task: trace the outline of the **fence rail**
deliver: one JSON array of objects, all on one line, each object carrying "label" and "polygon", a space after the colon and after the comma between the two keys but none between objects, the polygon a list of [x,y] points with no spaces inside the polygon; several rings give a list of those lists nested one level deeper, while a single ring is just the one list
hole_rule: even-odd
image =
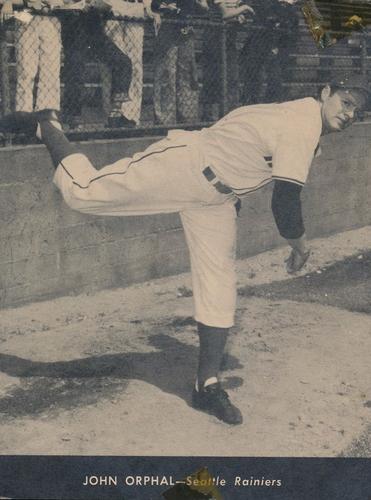
[{"label": "fence rail", "polygon": [[[49,107],[60,109],[64,128],[71,138],[82,139],[157,134],[174,127],[198,127],[214,121],[236,106],[261,102],[279,101],[316,94],[320,85],[325,84],[337,73],[345,70],[369,75],[371,67],[370,34],[367,30],[353,34],[324,50],[317,48],[302,18],[299,18],[289,33],[281,28],[272,29],[272,25],[250,21],[245,24],[215,22],[200,17],[178,21],[165,20],[156,37],[151,20],[139,20],[115,17],[97,12],[82,13],[58,12],[51,15],[32,14],[26,23],[14,18],[0,27],[1,114],[17,109],[27,111]],[[26,142],[30,139],[17,136],[3,136],[2,144]]]}]

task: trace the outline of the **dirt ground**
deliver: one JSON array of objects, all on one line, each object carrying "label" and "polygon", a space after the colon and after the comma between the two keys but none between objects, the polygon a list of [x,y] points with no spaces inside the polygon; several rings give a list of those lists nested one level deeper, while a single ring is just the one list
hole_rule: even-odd
[{"label": "dirt ground", "polygon": [[230,336],[224,368],[224,382],[233,400],[243,411],[245,420],[242,426],[231,427],[189,407],[190,395],[197,363],[197,338],[193,321],[189,273],[126,288],[54,300],[1,311],[0,328],[0,448],[2,454],[140,455],[305,456],[371,456],[368,443],[371,415],[370,351],[371,345],[370,287],[367,282],[371,272],[371,227],[311,241],[312,258],[298,277],[289,277],[281,264],[288,253],[287,247],[265,253],[239,262],[239,295],[237,323]]}]

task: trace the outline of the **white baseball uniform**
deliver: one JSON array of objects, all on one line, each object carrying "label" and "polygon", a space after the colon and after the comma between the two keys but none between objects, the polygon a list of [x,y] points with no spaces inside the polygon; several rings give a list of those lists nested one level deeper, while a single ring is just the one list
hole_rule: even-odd
[{"label": "white baseball uniform", "polygon": [[[50,16],[32,15],[29,23],[16,21],[15,43],[17,66],[16,111],[29,111],[49,108],[60,109],[60,72],[61,42],[61,28],[59,19]],[[33,93],[34,85],[38,73],[38,78],[35,108],[33,104]]]},{"label": "white baseball uniform", "polygon": [[236,109],[212,126],[198,131],[171,131],[166,138],[153,144],[143,152],[135,154],[132,158],[124,158],[99,170],[95,169],[83,154],[74,154],[66,157],[56,170],[54,182],[61,190],[65,200],[71,208],[94,215],[114,215],[118,216],[176,212],[180,214],[190,252],[196,320],[206,325],[227,328],[233,325],[236,297],[235,254],[236,230],[236,214],[234,205],[237,197],[256,190],[274,179],[282,179],[302,185],[306,180],[322,128],[320,105],[313,97],[284,103],[249,106]]}]

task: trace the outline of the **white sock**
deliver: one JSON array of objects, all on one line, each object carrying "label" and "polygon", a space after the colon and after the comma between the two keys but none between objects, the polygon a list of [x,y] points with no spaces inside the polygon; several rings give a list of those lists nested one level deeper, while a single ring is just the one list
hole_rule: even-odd
[{"label": "white sock", "polygon": [[[204,384],[204,388],[210,385],[217,383],[218,381],[217,377],[211,377],[207,379]],[[199,388],[198,379],[196,379],[195,386],[196,391],[199,392]]]}]

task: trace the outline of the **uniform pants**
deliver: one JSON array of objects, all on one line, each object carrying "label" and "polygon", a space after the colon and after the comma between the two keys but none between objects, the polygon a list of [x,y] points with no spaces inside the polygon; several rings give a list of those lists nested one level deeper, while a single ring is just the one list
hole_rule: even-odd
[{"label": "uniform pants", "polygon": [[54,181],[61,191],[66,202],[71,208],[88,214],[118,216],[179,212],[190,253],[195,311],[195,319],[205,325],[227,328],[233,325],[236,299],[235,255],[236,225],[235,198],[233,194],[220,194],[201,172],[206,166],[199,148],[194,144],[168,138],[152,145],[143,152],[136,154],[131,158],[124,158],[97,171],[83,154],[74,154],[67,157],[57,168]]},{"label": "uniform pants", "polygon": [[154,68],[153,99],[155,120],[159,123],[169,125],[179,122],[196,122],[198,118],[198,95],[197,72],[195,56],[195,39],[192,30],[183,35],[176,25],[165,23],[161,28],[157,37],[154,52]]},{"label": "uniform pants", "polygon": [[[61,35],[60,21],[56,18],[35,15],[29,24],[17,22],[15,47],[16,47],[17,74],[16,97],[16,111],[31,111],[46,108],[60,109],[60,81]],[[35,108],[33,104],[33,96],[35,80],[38,74]]]},{"label": "uniform pants", "polygon": [[105,32],[109,39],[115,44],[117,48],[131,60],[132,68],[132,77],[128,93],[128,101],[123,102],[121,106],[121,111],[124,116],[130,120],[134,120],[138,124],[140,120],[142,100],[143,78],[143,48],[144,26],[138,22],[107,20],[105,26]]}]

